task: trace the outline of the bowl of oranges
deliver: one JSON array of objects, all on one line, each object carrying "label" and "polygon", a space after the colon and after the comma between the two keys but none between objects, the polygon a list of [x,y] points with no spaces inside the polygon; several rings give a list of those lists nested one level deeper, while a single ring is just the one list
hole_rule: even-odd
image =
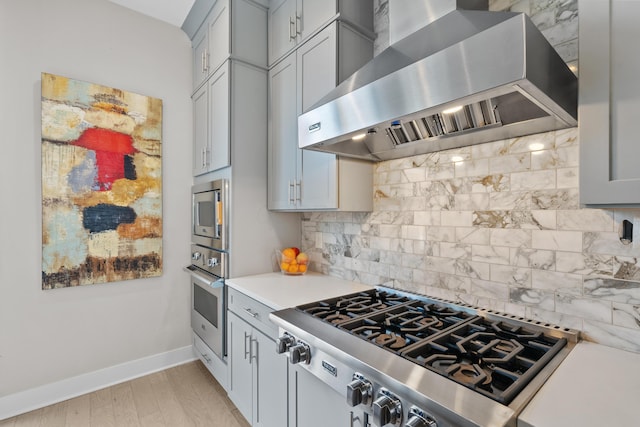
[{"label": "bowl of oranges", "polygon": [[306,273],[309,261],[308,255],[295,247],[289,247],[282,250],[276,250],[276,255],[279,260],[279,266],[282,273],[288,275],[302,275]]}]

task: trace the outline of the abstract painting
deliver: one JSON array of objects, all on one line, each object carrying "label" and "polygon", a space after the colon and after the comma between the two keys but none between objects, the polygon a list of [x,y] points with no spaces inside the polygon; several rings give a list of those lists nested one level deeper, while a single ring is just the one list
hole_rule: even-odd
[{"label": "abstract painting", "polygon": [[42,72],[42,141],[42,289],[51,289],[119,281],[158,276],[162,274],[162,183],[161,179],[162,127],[162,100]]}]

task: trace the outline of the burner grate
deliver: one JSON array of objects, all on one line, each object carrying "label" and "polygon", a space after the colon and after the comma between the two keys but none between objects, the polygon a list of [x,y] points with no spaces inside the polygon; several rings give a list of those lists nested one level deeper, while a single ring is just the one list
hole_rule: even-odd
[{"label": "burner grate", "polygon": [[520,327],[515,332],[511,327],[500,322],[492,322],[479,317],[443,333],[415,344],[400,353],[403,357],[507,405],[566,343],[565,338],[557,339]]}]

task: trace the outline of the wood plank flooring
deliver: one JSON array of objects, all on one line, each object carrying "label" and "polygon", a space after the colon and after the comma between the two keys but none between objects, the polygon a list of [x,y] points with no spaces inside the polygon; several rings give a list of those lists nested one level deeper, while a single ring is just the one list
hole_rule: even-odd
[{"label": "wood plank flooring", "polygon": [[2,421],[0,427],[197,427],[201,426],[214,427],[250,427],[247,422],[228,398],[226,393],[200,361],[195,361],[84,395]]}]

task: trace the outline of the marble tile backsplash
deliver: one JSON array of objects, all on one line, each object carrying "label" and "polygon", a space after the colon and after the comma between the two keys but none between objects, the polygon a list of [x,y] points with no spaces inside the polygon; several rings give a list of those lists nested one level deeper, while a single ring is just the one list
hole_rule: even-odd
[{"label": "marble tile backsplash", "polygon": [[[584,209],[579,206],[579,141],[577,128],[563,130],[378,163],[374,167],[374,210],[370,213],[332,212],[304,213],[302,217],[302,247],[311,255],[312,269],[331,275],[374,285],[380,284],[479,306],[580,330],[584,339],[640,353],[640,210],[616,209]],[[568,63],[577,62],[577,1],[489,0],[491,10],[525,11],[531,17]],[[376,53],[388,45],[388,6],[386,0],[374,0],[377,32]],[[634,222],[634,243],[625,246],[619,241],[618,229],[623,218]]]}]

